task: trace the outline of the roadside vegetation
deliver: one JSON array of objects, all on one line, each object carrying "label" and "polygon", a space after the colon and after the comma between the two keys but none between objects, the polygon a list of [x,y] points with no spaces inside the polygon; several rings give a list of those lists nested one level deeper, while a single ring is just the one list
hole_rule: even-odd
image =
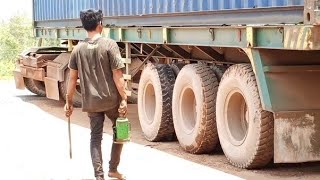
[{"label": "roadside vegetation", "polygon": [[32,27],[32,21],[24,16],[20,15],[21,16],[15,16],[11,17],[8,21],[3,21],[0,25],[0,79],[12,79],[12,72],[14,69],[15,65],[14,65],[18,55],[27,47],[34,46],[35,38],[33,38]]},{"label": "roadside vegetation", "polygon": [[[24,15],[15,15],[8,20],[0,22],[0,80],[7,79],[12,79],[13,77],[12,71],[14,70],[15,66],[15,62],[19,54],[25,50],[36,45],[36,38],[33,37],[33,33],[32,20]],[[43,41],[43,46],[54,45],[58,45],[59,40],[51,40],[47,41]]]}]

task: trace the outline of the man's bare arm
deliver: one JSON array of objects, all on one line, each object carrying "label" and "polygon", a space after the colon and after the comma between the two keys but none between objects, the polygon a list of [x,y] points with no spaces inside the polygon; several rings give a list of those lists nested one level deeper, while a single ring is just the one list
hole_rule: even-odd
[{"label": "man's bare arm", "polygon": [[122,71],[121,69],[115,69],[117,70],[113,70],[113,79],[120,95],[122,99],[126,101],[127,100],[127,96],[125,90],[125,82]]},{"label": "man's bare arm", "polygon": [[70,73],[68,85],[67,89],[67,93],[69,96],[69,97],[68,101],[71,106],[73,102],[74,101],[72,101],[74,93],[75,93],[76,87],[78,76],[78,70],[76,70],[70,69]]}]

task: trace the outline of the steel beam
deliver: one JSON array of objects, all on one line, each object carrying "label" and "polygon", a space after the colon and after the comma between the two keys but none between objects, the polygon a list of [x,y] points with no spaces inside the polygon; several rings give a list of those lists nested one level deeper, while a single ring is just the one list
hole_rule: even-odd
[{"label": "steel beam", "polygon": [[269,88],[268,84],[266,80],[266,76],[264,70],[264,65],[263,60],[259,51],[254,49],[248,48],[244,49],[244,50],[248,56],[251,62],[252,67],[255,74],[256,79],[262,106],[263,109],[272,112],[274,112],[273,109],[270,96]]},{"label": "steel beam", "polygon": [[148,55],[137,69],[137,70],[131,73],[131,75],[132,77],[136,75],[139,71],[142,66],[151,58],[152,58],[152,57],[157,51],[159,47],[160,49],[160,46],[156,46],[150,54],[148,54]]},{"label": "steel beam", "polygon": [[304,3],[304,24],[315,25],[319,25],[320,23],[320,11],[319,7],[320,3],[320,0],[305,0]]},{"label": "steel beam", "polygon": [[173,46],[167,45],[163,45],[164,47],[165,48],[171,51],[176,54],[182,59],[189,59],[191,58],[191,54],[186,51],[179,46]]},{"label": "steel beam", "polygon": [[134,43],[131,43],[131,49],[132,53],[131,51],[132,56],[134,54],[139,54],[140,50],[139,52],[139,49],[137,49]]},{"label": "steel beam", "polygon": [[201,51],[201,52],[205,54],[213,60],[219,62],[223,62],[224,60],[224,56],[216,51],[210,47],[199,46],[195,46],[195,48],[196,48]]},{"label": "steel beam", "polygon": [[[129,81],[130,81],[132,76],[130,75],[129,68],[129,64],[127,63],[125,63],[125,74],[123,75],[125,80],[125,85],[126,89],[130,89],[130,85],[131,85]],[[130,63],[131,61],[131,49],[132,51],[131,44],[129,43],[125,43],[125,48],[126,56],[125,54],[126,59],[130,59]],[[126,90],[126,94],[127,96],[131,96],[131,91]]]},{"label": "steel beam", "polygon": [[[158,50],[158,52],[157,53],[164,57],[173,57],[173,53],[169,51],[161,46]],[[153,44],[146,44],[146,46],[151,47],[153,49],[157,46]]]},{"label": "steel beam", "polygon": [[[152,44],[179,45],[223,47],[250,48],[278,49],[299,50],[320,50],[320,26],[284,25],[282,26],[259,26],[227,27],[219,26],[197,27],[143,27],[139,28],[135,27],[111,28],[106,28],[103,35],[116,41],[120,42]],[[54,38],[67,39],[82,40],[86,38],[87,34],[83,29],[77,28],[65,28],[61,29],[47,28],[42,28],[34,30],[37,38]]]},{"label": "steel beam", "polygon": [[[138,53],[133,55],[141,55],[141,51],[142,53],[142,54],[147,56],[148,54],[149,56],[150,52],[151,54],[154,48],[148,48],[150,49],[143,48],[146,46],[143,46],[143,44],[139,44],[135,43],[137,44],[132,44],[132,48]],[[148,60],[151,60],[153,62],[158,62],[152,57]],[[138,46],[140,45],[140,47]]]},{"label": "steel beam", "polygon": [[304,111],[313,110],[320,110],[320,96],[318,95],[320,91],[320,84],[318,83],[320,75],[320,66],[317,60],[320,52],[314,51],[316,52],[290,51],[283,51],[289,59],[288,60],[283,57],[277,57],[282,54],[280,51],[263,49],[259,50],[251,48],[244,49],[250,60],[255,74],[255,75],[263,109],[272,112]]}]

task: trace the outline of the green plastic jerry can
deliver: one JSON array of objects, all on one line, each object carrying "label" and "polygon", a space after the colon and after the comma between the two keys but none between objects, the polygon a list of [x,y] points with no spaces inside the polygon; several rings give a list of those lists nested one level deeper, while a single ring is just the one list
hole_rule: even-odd
[{"label": "green plastic jerry can", "polygon": [[129,118],[125,118],[119,117],[116,121],[116,132],[115,137],[116,135],[115,142],[118,143],[124,143],[130,141],[130,132],[131,128],[130,127],[130,123],[128,119]]}]

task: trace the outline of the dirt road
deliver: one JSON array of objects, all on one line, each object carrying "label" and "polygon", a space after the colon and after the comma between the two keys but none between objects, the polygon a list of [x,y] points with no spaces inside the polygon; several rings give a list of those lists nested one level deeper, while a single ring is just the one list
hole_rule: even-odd
[{"label": "dirt road", "polygon": [[[81,109],[76,109],[72,118],[72,129],[74,152],[74,158],[71,162],[68,158],[68,148],[66,120],[62,108],[65,102],[50,100],[42,97],[38,97],[27,91],[23,91],[15,90],[13,81],[0,81],[0,109],[1,113],[0,120],[0,142],[2,143],[0,153],[0,179],[7,177],[6,179],[21,179],[21,177],[28,177],[23,179],[92,179],[92,168],[90,163],[89,150],[89,125],[87,115],[81,112]],[[271,164],[261,170],[244,170],[236,168],[230,165],[224,156],[222,150],[203,155],[192,155],[184,152],[180,147],[177,141],[153,143],[145,140],[140,127],[138,118],[136,105],[130,105],[129,112],[129,118],[132,124],[132,142],[126,146],[123,159],[124,159],[120,169],[126,172],[130,179],[216,179],[235,179],[239,178],[250,179],[320,179],[320,163],[282,164]],[[103,145],[105,162],[108,160],[111,130],[110,123],[106,119],[105,126],[105,132]],[[128,165],[130,170],[127,169]]]}]

